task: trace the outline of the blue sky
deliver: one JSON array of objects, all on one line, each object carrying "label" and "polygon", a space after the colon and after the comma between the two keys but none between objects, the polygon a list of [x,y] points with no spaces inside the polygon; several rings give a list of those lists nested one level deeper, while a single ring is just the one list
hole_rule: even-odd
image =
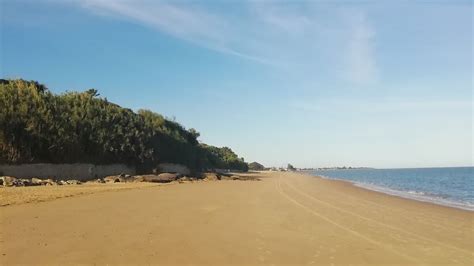
[{"label": "blue sky", "polygon": [[39,80],[55,92],[96,88],[104,97],[125,107],[134,109],[145,108],[161,113],[201,132],[201,141],[218,146],[229,146],[248,161],[258,161],[269,166],[280,166],[290,162],[299,167],[316,167],[345,165],[379,167],[461,166],[473,165],[473,9],[472,1],[248,1],[44,0],[2,0],[1,5],[1,42],[0,73],[2,77]]}]

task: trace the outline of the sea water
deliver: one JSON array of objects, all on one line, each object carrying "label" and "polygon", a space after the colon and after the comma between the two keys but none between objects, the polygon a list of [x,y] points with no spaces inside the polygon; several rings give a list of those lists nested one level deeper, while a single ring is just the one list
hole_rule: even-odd
[{"label": "sea water", "polygon": [[377,191],[389,194],[417,200],[429,202],[474,211],[474,167],[450,167],[448,168],[421,168],[399,169],[345,169],[317,170],[309,171],[311,175],[332,179],[336,179],[349,181],[358,186]]}]

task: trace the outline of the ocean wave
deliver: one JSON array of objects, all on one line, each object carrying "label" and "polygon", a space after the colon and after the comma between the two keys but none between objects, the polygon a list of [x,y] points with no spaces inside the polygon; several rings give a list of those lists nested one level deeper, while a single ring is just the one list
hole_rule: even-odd
[{"label": "ocean wave", "polygon": [[471,168],[430,168],[420,168],[418,169],[383,169],[359,171],[314,171],[310,174],[326,179],[337,180],[351,183],[356,186],[383,193],[404,198],[472,211],[474,211],[474,196],[472,182],[473,178]]},{"label": "ocean wave", "polygon": [[419,201],[432,203],[444,206],[457,208],[472,211],[474,211],[474,203],[468,202],[464,202],[451,200],[446,198],[446,195],[437,195],[426,192],[420,191],[416,191],[408,190],[410,191],[398,190],[394,189],[380,186],[371,184],[352,182],[355,186],[391,195],[400,197]]},{"label": "ocean wave", "polygon": [[403,190],[386,187],[370,183],[357,182],[351,180],[340,178],[331,177],[318,174],[317,176],[325,179],[342,181],[349,182],[358,187],[394,196],[425,202],[431,203],[439,205],[461,209],[470,211],[474,211],[474,202],[457,201],[449,199],[449,195],[443,194],[435,194],[424,191],[410,190]]}]

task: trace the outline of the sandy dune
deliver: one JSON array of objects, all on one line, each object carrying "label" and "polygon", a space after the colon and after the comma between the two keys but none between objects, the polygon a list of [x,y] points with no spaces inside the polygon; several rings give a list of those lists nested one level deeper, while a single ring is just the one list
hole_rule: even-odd
[{"label": "sandy dune", "polygon": [[308,265],[359,265],[364,264],[381,265],[386,264],[409,265],[474,265],[474,213],[435,205],[407,200],[361,189],[344,182],[332,181],[289,173],[266,173],[260,181],[223,181],[190,183],[175,185],[146,187],[58,199],[50,201],[0,207],[0,264],[32,263],[37,264],[69,264],[86,263],[109,264],[126,263],[139,264],[222,265],[226,264],[243,265],[267,264]]}]

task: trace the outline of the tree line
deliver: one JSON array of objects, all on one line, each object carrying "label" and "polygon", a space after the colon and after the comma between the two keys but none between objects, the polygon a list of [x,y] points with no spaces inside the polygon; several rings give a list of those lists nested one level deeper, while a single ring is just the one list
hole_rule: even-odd
[{"label": "tree line", "polygon": [[54,94],[45,86],[35,81],[27,81],[19,79],[11,80],[1,79],[0,84],[0,163],[16,164],[25,163],[90,163],[97,164],[120,163],[136,166],[139,171],[149,171],[162,162],[183,164],[196,171],[215,169],[231,169],[247,171],[249,166],[228,147],[220,148],[198,142],[199,133],[193,129],[187,129],[178,123],[149,110],[133,111],[110,102],[105,98],[100,97],[97,90],[91,89],[84,92],[68,92],[60,94]]}]

